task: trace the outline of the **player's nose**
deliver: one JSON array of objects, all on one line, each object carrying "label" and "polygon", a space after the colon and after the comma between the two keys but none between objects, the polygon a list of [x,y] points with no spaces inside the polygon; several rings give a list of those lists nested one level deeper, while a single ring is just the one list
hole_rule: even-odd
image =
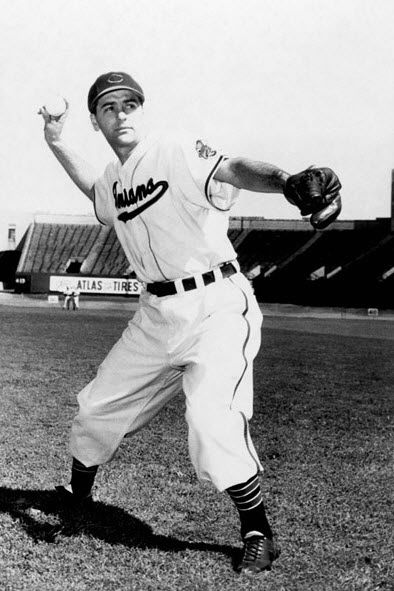
[{"label": "player's nose", "polygon": [[117,115],[120,120],[124,120],[126,117],[126,116],[125,112],[121,109],[120,109],[117,114]]}]

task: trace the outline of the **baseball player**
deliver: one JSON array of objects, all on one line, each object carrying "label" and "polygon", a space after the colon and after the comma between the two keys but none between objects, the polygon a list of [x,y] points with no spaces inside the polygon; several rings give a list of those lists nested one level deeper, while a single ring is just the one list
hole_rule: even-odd
[{"label": "baseball player", "polygon": [[144,123],[144,93],[138,82],[125,72],[109,72],[98,77],[88,92],[88,107],[93,128],[102,133],[117,157],[100,176],[63,140],[62,130],[68,113],[53,118],[44,106],[39,111],[43,118],[45,138],[51,150],[74,182],[93,203],[96,215],[100,223],[114,228],[130,263],[143,285],[138,310],[98,369],[96,377],[78,394],[79,411],[72,424],[70,442],[72,465],[70,484],[56,487],[64,502],[79,503],[89,501],[97,467],[111,460],[122,440],[143,427],[181,390],[185,396],[190,458],[199,480],[211,482],[220,491],[227,491],[237,508],[244,551],[238,570],[244,573],[258,573],[269,568],[277,553],[263,502],[259,479],[262,468],[249,432],[253,403],[252,364],[260,345],[261,313],[248,280],[240,271],[235,252],[227,236],[229,212],[241,189],[265,193],[282,193],[308,216],[315,227],[322,227],[334,220],[340,211],[339,181],[331,169],[312,169],[292,176],[275,166],[241,157],[228,157],[199,138],[147,133]]},{"label": "baseball player", "polygon": [[73,295],[73,292],[70,286],[67,286],[63,293],[64,296],[63,309],[68,310],[70,309],[70,307]]},{"label": "baseball player", "polygon": [[75,288],[74,288],[72,292],[73,302],[73,309],[74,311],[79,310],[79,305],[80,291],[77,287]]}]

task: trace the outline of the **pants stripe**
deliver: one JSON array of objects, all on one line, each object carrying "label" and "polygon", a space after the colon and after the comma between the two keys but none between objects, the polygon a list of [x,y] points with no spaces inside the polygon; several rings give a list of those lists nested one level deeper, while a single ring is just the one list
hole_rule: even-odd
[{"label": "pants stripe", "polygon": [[258,460],[252,452],[250,448],[249,441],[249,427],[247,419],[245,415],[242,412],[240,413],[243,419],[244,423],[244,437],[245,441],[249,454],[255,463],[257,468],[257,472],[260,473],[261,469],[260,464]]},{"label": "pants stripe", "polygon": [[[234,389],[232,400],[233,402],[236,395],[239,386],[248,368],[248,361],[246,355],[246,348],[250,338],[251,330],[250,324],[247,318],[247,315],[249,311],[249,303],[246,295],[242,288],[239,288],[243,295],[245,299],[245,307],[244,311],[242,315],[246,323],[247,328],[247,332],[243,346],[242,351],[242,355],[244,360],[245,366]],[[235,286],[234,282],[233,283]]]}]

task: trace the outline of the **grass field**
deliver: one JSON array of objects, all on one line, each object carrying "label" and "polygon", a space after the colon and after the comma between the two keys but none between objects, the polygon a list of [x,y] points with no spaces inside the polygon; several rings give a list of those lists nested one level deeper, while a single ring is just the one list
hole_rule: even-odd
[{"label": "grass field", "polygon": [[272,571],[256,579],[239,576],[232,568],[241,547],[235,510],[226,496],[198,483],[188,460],[183,397],[168,406],[147,428],[123,443],[114,461],[101,468],[97,479],[95,508],[85,514],[58,511],[53,486],[68,479],[69,463],[67,445],[70,422],[76,411],[76,393],[90,378],[128,320],[126,312],[86,310],[70,314],[57,309],[0,307],[1,438],[0,529],[0,589],[7,591],[158,590],[238,591],[259,589],[273,591],[394,590],[393,493],[392,449],[393,443],[394,323],[372,320],[337,320],[266,318],[263,330],[263,344],[255,366],[256,403],[251,432],[266,470],[262,483],[268,509],[282,552]]}]

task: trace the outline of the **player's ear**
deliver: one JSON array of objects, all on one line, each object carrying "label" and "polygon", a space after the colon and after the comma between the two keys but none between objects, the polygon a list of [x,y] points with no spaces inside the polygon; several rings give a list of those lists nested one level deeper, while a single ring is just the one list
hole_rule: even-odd
[{"label": "player's ear", "polygon": [[99,124],[98,126],[97,120],[95,115],[91,113],[90,116],[91,122],[93,127],[95,131],[100,131]]}]

